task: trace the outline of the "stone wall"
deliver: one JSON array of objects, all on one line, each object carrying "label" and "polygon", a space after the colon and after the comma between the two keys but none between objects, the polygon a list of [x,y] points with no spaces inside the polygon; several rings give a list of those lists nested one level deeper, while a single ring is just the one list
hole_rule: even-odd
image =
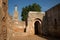
[{"label": "stone wall", "polygon": [[7,28],[6,21],[7,17],[6,19],[7,9],[8,9],[7,6],[7,0],[0,0],[0,40],[6,40],[7,38]]},{"label": "stone wall", "polygon": [[2,33],[2,16],[3,18],[2,12],[2,8],[0,6],[0,40],[4,39],[3,38]]},{"label": "stone wall", "polygon": [[47,30],[46,31],[48,32],[45,32],[49,35],[56,36],[60,36],[59,33],[60,35],[60,28],[59,30],[60,26],[60,14],[59,16],[60,12],[60,4],[59,4],[55,6],[46,11],[45,17],[44,26]]},{"label": "stone wall", "polygon": [[[35,34],[34,23],[35,23],[35,21],[40,21],[40,20],[42,21],[44,15],[44,12],[33,12],[33,11],[31,11],[28,13],[28,21],[27,21],[28,23],[27,23],[27,30],[26,31],[30,35],[34,35]],[[41,30],[41,27],[40,30]],[[36,19],[37,19],[37,20]],[[38,19],[39,19],[39,20]],[[42,25],[42,24],[41,25]],[[42,26],[41,26],[42,27]],[[40,31],[41,32],[41,31]]]}]

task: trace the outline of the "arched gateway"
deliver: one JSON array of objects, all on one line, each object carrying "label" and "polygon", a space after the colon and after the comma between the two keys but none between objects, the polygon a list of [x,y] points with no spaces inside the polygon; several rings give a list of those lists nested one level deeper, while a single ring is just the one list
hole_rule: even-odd
[{"label": "arched gateway", "polygon": [[37,18],[34,24],[34,27],[35,35],[39,35],[41,31],[42,30],[40,30],[42,25],[42,21],[41,20]]},{"label": "arched gateway", "polygon": [[34,12],[30,11],[28,14],[27,24],[27,28],[26,32],[30,35],[35,35],[36,34],[37,35],[41,33],[42,31],[42,22],[44,14],[44,12]]},{"label": "arched gateway", "polygon": [[38,36],[39,32],[38,29],[40,26],[40,25],[39,21],[37,21],[33,24],[35,25],[34,30],[35,28],[35,34],[37,34]]}]

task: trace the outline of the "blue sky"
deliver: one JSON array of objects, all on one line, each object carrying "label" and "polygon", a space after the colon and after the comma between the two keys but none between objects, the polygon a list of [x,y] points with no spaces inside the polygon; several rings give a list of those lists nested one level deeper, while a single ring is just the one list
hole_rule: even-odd
[{"label": "blue sky", "polygon": [[9,14],[13,16],[14,12],[14,8],[17,3],[19,15],[19,21],[21,18],[21,12],[23,7],[30,5],[33,3],[37,3],[38,4],[42,7],[42,11],[44,12],[55,5],[59,3],[60,3],[60,0],[8,0],[8,10]]}]

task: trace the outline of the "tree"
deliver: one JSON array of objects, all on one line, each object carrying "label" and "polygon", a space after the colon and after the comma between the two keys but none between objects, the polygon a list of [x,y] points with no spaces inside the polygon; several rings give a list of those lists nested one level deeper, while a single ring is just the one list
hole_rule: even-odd
[{"label": "tree", "polygon": [[41,10],[41,6],[39,4],[33,3],[35,4],[29,5],[27,6],[22,8],[22,12],[21,17],[22,17],[22,21],[26,21],[28,16],[28,12],[31,11],[36,11],[40,12]]}]

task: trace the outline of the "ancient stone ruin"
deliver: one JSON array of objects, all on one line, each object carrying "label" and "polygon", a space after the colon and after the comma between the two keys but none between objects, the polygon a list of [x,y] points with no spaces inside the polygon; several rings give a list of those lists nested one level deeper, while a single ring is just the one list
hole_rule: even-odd
[{"label": "ancient stone ruin", "polygon": [[[53,7],[45,12],[38,12],[30,11],[28,14],[27,23],[24,21],[19,21],[18,18],[18,8],[16,5],[15,8],[13,17],[8,14],[8,0],[0,0],[0,40],[8,40],[12,37],[17,36],[21,36],[34,35],[43,35],[41,34],[46,35],[60,36],[59,33],[60,35],[60,14],[59,16],[60,12],[60,4],[57,5]],[[26,24],[27,24],[27,25],[26,26]]]}]

